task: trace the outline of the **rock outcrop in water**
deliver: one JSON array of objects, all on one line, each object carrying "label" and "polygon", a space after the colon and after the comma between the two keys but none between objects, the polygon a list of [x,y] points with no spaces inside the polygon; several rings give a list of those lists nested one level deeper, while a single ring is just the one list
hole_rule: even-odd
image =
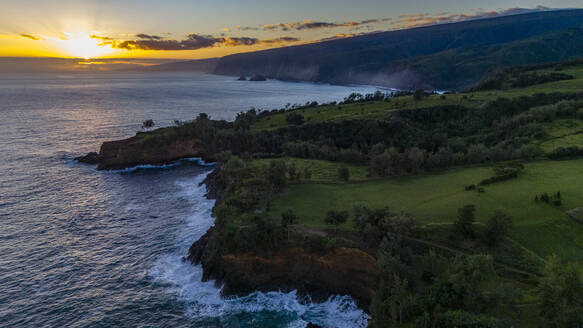
[{"label": "rock outcrop in water", "polygon": [[168,164],[180,159],[192,157],[206,157],[197,147],[197,141],[193,138],[178,138],[161,145],[156,142],[148,142],[146,137],[138,135],[134,137],[122,140],[105,142],[102,145],[99,153],[90,153],[84,156],[76,158],[79,162],[90,164],[98,164],[98,170],[108,170],[123,169],[141,165],[161,165]]}]

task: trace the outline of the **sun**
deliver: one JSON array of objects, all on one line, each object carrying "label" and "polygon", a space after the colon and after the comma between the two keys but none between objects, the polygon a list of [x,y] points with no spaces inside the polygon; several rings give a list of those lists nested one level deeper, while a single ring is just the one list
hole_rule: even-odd
[{"label": "sun", "polygon": [[114,51],[110,46],[101,44],[100,40],[91,37],[90,33],[85,33],[65,33],[66,37],[62,38],[61,41],[65,51],[68,55],[79,58],[89,59],[102,57],[113,53]]}]

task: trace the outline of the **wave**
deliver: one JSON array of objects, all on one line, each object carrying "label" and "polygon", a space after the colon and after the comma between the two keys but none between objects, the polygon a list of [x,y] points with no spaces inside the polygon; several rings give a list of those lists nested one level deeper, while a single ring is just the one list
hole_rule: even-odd
[{"label": "wave", "polygon": [[215,319],[227,326],[254,326],[258,323],[263,323],[259,326],[290,327],[305,327],[309,321],[325,327],[366,327],[369,319],[368,315],[356,306],[355,300],[348,296],[331,296],[327,301],[320,303],[312,302],[309,298],[299,299],[296,290],[288,293],[278,292],[255,292],[244,297],[226,298],[221,297],[221,289],[216,286],[214,281],[202,282],[202,266],[194,266],[183,260],[192,242],[200,238],[214,223],[211,213],[215,201],[204,198],[206,187],[200,184],[209,172],[190,180],[180,180],[176,182],[179,192],[177,196],[191,204],[189,214],[185,219],[185,226],[176,237],[176,251],[161,256],[149,273],[155,282],[164,285],[168,292],[172,294],[187,305],[187,315],[193,318],[200,319],[208,318]]},{"label": "wave", "polygon": [[138,171],[151,170],[165,170],[182,165],[189,163],[194,163],[199,166],[206,167],[212,167],[217,164],[214,162],[205,162],[202,158],[196,157],[188,158],[180,159],[168,164],[157,165],[153,165],[147,164],[134,166],[129,168],[118,170],[109,170],[109,172],[114,173],[128,174],[133,173]]}]

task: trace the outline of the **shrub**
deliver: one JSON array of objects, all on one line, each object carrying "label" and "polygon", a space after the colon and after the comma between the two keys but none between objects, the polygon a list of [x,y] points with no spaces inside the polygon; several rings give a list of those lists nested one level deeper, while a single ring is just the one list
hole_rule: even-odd
[{"label": "shrub", "polygon": [[509,180],[518,177],[518,173],[517,171],[513,171],[503,175],[499,175],[495,176],[482,180],[479,184],[483,186],[483,185],[487,185],[492,184],[498,182]]},{"label": "shrub", "polygon": [[348,219],[349,214],[347,211],[343,211],[331,210],[326,213],[326,215],[324,219],[325,224],[337,227],[342,224],[346,222]]},{"label": "shrub", "polygon": [[291,113],[286,116],[286,121],[288,124],[295,125],[302,125],[304,122],[304,116],[300,114],[296,113]]},{"label": "shrub", "polygon": [[267,171],[267,179],[271,185],[273,185],[276,192],[283,190],[287,185],[287,176],[286,178],[287,167],[286,163],[282,160],[272,160],[269,164]]},{"label": "shrub", "polygon": [[581,148],[576,146],[572,146],[570,147],[559,147],[555,149],[550,153],[549,152],[548,157],[551,159],[557,159],[571,157],[583,156],[583,148]]},{"label": "shrub", "polygon": [[374,176],[386,177],[389,176],[391,167],[391,157],[387,151],[381,154],[372,158],[369,168],[369,173]]},{"label": "shrub", "polygon": [[513,224],[511,217],[505,213],[501,211],[497,211],[488,221],[486,225],[485,238],[486,244],[492,247],[497,246],[508,234],[512,228]]},{"label": "shrub", "polygon": [[475,205],[466,205],[458,210],[458,218],[454,221],[452,233],[452,238],[456,239],[460,237],[467,238],[474,238],[475,234],[473,226],[475,219]]},{"label": "shrub", "polygon": [[347,166],[343,165],[338,168],[338,176],[339,180],[345,182],[349,181],[350,177],[350,172]]},{"label": "shrub", "polygon": [[153,128],[155,124],[153,120],[152,119],[148,119],[148,120],[143,121],[142,126],[143,129],[148,129]]},{"label": "shrub", "polygon": [[312,171],[307,167],[305,167],[303,171],[303,176],[305,180],[311,180],[312,176]]}]

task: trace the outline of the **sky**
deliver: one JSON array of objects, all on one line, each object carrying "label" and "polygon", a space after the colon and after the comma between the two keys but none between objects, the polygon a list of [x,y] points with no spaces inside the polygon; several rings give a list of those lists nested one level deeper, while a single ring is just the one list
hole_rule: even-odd
[{"label": "sky", "polygon": [[500,15],[519,12],[519,8],[542,10],[546,8],[583,8],[583,0],[530,1],[526,0],[493,0],[481,2],[464,0],[292,0],[162,0],[0,0],[0,57],[124,58],[156,58],[195,59],[217,57],[235,53],[313,42],[335,38],[353,37],[360,34]]}]

